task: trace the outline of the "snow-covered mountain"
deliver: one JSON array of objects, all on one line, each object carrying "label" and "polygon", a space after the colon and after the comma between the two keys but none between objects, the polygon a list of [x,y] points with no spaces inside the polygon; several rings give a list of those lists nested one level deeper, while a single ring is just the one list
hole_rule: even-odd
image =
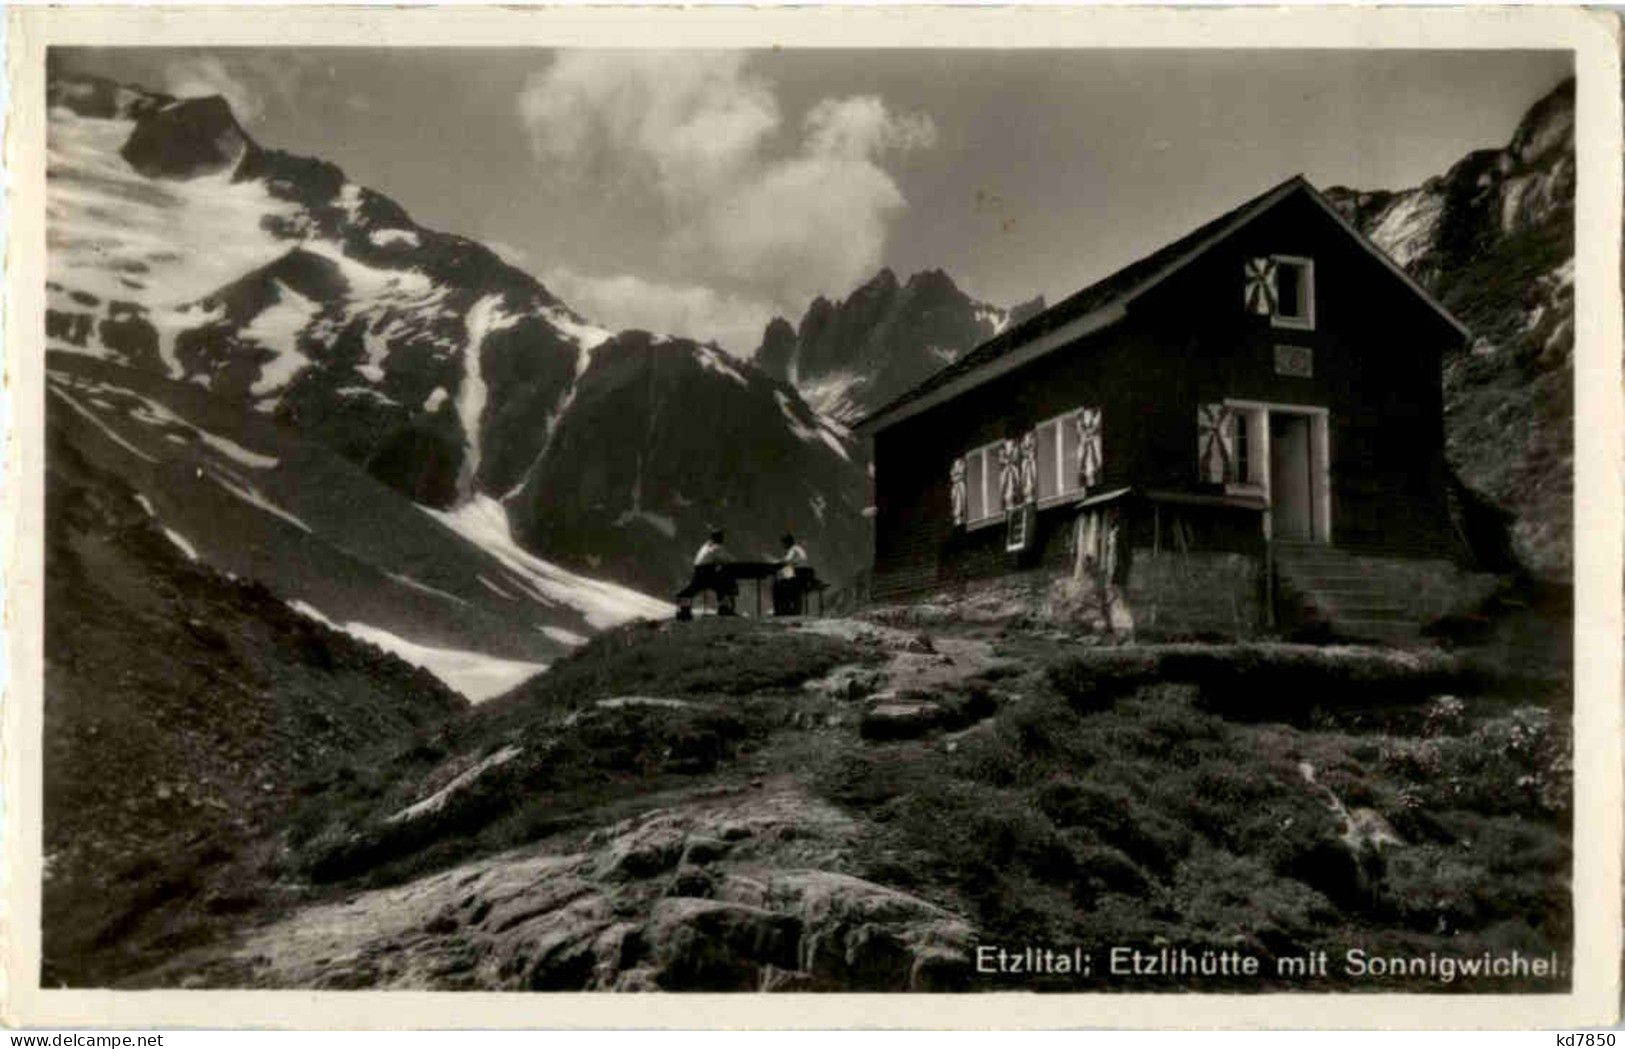
[{"label": "snow-covered mountain", "polygon": [[767,327],[754,361],[771,375],[795,385],[812,406],[834,418],[851,423],[891,400],[1004,328],[1044,308],[1040,298],[1008,310],[971,299],[941,270],[921,271],[901,284],[891,269],[884,269],[839,303],[820,297],[812,302],[796,328],[783,318],[775,318]]},{"label": "snow-covered mountain", "polygon": [[[220,98],[178,99],[95,78],[63,76],[49,87],[47,335],[54,406],[152,456],[173,450],[132,431],[199,393],[239,414],[333,452],[412,505],[417,518],[487,555],[571,580],[572,594],[547,596],[562,637],[609,623],[584,594],[601,585],[568,569],[662,593],[676,586],[706,527],[728,527],[742,556],[767,553],[786,526],[806,535],[825,575],[838,580],[863,562],[862,475],[847,434],[810,411],[795,390],[708,345],[592,326],[535,280],[474,241],[420,227],[398,204],[347,179],[338,167],[258,145]],[[503,602],[526,588],[485,571],[464,580]],[[666,606],[611,587],[624,615],[661,613]],[[251,469],[200,437],[193,450],[216,457],[214,474]],[[286,500],[317,498],[306,478],[287,475]],[[336,621],[341,610],[311,605]]]},{"label": "snow-covered mountain", "polygon": [[1444,174],[1408,190],[1368,192],[1337,188],[1326,195],[1363,231],[1388,252],[1473,331],[1476,339],[1469,352],[1445,363],[1448,454],[1464,482],[1513,514],[1511,539],[1520,561],[1539,574],[1565,578],[1572,569],[1574,266],[1574,83],[1569,79],[1531,107],[1505,148],[1471,152]]}]

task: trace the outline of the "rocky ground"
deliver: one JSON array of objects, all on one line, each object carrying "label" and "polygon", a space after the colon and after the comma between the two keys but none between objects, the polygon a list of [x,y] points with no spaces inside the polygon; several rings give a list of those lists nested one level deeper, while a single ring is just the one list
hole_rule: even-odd
[{"label": "rocky ground", "polygon": [[[1224,644],[1097,648],[1031,629],[960,628],[926,634],[853,619],[799,623],[705,620],[629,627],[606,634],[523,690],[448,722],[443,730],[335,769],[293,814],[277,874],[285,903],[246,915],[236,933],[124,978],[132,986],[478,989],[912,990],[1028,988],[975,971],[979,945],[1167,945],[1245,950],[1266,960],[1316,949],[1564,952],[1568,939],[1568,769],[1560,674],[1509,681],[1480,653]],[[1099,974],[1038,980],[1047,989],[1189,989],[1189,979],[1125,986]],[[1422,981],[1413,989],[1512,990],[1508,983]],[[1291,694],[1270,708],[1244,699],[1273,692]]]}]

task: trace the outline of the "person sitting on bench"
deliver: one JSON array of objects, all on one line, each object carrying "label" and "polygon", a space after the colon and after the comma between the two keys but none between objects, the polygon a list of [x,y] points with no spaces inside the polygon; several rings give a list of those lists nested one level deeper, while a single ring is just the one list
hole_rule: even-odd
[{"label": "person sitting on bench", "polygon": [[785,534],[782,539],[784,550],[779,563],[780,567],[772,584],[774,616],[793,616],[803,614],[803,595],[805,575],[810,572],[807,553],[792,534]]},{"label": "person sitting on bench", "polygon": [[719,616],[732,616],[736,614],[734,604],[738,590],[736,581],[727,573],[724,566],[731,559],[723,545],[724,535],[723,530],[714,530],[695,556],[693,574],[689,583],[676,595],[678,606],[677,618],[684,621],[692,619],[692,599],[702,591],[709,590],[716,594]]}]

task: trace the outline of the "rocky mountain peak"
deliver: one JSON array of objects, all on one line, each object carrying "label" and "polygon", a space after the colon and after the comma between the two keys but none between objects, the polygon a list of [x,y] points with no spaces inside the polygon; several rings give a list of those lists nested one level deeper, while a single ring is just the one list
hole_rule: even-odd
[{"label": "rocky mountain peak", "polygon": [[783,381],[789,380],[789,369],[796,345],[797,335],[795,328],[784,317],[774,317],[765,327],[760,346],[754,358],[756,365],[773,378]]},{"label": "rocky mountain peak", "polygon": [[897,395],[999,331],[1009,322],[1006,311],[971,299],[941,268],[917,272],[901,283],[893,269],[884,268],[838,303],[820,296],[810,304],[791,340],[789,322],[770,324],[755,359],[770,374],[794,384],[815,408],[840,420],[850,422]]},{"label": "rocky mountain peak", "polygon": [[963,294],[948,274],[939,268],[916,272],[910,277],[906,287],[910,293],[918,295],[960,296]]},{"label": "rocky mountain peak", "polygon": [[220,95],[182,100],[142,115],[120,153],[129,165],[145,177],[186,179],[228,171],[235,172],[250,154],[258,152],[258,147],[239,124],[228,102]]},{"label": "rocky mountain peak", "polygon": [[[865,562],[862,475],[845,432],[817,416],[793,389],[711,345],[645,332],[612,332],[593,325],[481,243],[421,226],[397,202],[352,181],[334,164],[256,144],[220,97],[177,99],[108,81],[69,75],[51,82],[52,214],[79,235],[52,239],[45,329],[52,371],[99,368],[207,399],[225,417],[270,420],[336,453],[385,489],[521,559],[538,555],[662,594],[680,586],[705,523],[726,520],[749,552],[766,555],[787,523],[810,542],[821,575],[842,584]],[[787,321],[775,337],[797,340]]]},{"label": "rocky mountain peak", "polygon": [[1327,199],[1469,328],[1475,338],[1468,354],[1445,362],[1447,449],[1455,469],[1469,487],[1512,515],[1512,543],[1520,561],[1536,575],[1566,577],[1571,566],[1572,466],[1573,233],[1576,174],[1574,148],[1574,81],[1568,78],[1532,105],[1504,147],[1471,151],[1445,173],[1409,190],[1363,192],[1338,186],[1326,192]]}]

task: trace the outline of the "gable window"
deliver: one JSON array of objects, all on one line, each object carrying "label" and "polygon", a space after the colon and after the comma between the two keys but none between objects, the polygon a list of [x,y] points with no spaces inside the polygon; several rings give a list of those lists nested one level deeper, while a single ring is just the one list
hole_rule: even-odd
[{"label": "gable window", "polygon": [[1247,309],[1252,313],[1270,317],[1273,327],[1308,331],[1314,327],[1314,268],[1312,259],[1297,256],[1273,255],[1248,259],[1245,265],[1244,296]]},{"label": "gable window", "polygon": [[1276,300],[1271,319],[1272,326],[1295,329],[1312,329],[1314,325],[1313,263],[1310,259],[1290,256],[1275,256],[1271,258],[1275,265]]}]

